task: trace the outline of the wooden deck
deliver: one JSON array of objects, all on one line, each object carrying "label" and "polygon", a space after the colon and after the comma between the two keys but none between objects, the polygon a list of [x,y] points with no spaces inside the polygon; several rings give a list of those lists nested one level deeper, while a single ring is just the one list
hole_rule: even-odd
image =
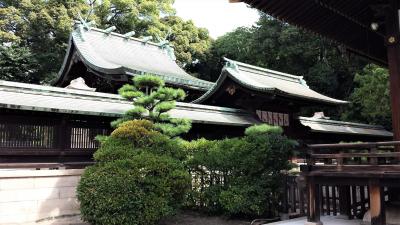
[{"label": "wooden deck", "polygon": [[[362,224],[362,221],[360,220],[348,220],[332,216],[323,216],[325,217],[321,217],[322,223],[323,221],[323,225],[358,225]],[[267,224],[268,225],[303,225],[306,223],[307,219],[306,217],[302,217],[302,218],[293,219],[285,221],[283,221]]]}]

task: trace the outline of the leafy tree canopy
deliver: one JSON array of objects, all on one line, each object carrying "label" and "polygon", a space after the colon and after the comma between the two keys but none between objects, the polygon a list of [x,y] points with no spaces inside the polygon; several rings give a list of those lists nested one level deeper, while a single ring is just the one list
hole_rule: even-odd
[{"label": "leafy tree canopy", "polygon": [[343,119],[364,122],[368,121],[369,123],[386,126],[384,128],[391,129],[391,113],[388,71],[375,65],[367,65],[362,72],[356,74],[355,79],[356,87],[350,98],[351,104],[343,115]]},{"label": "leafy tree canopy", "polygon": [[[175,46],[177,59],[182,66],[190,67],[193,63],[203,60],[211,40],[207,30],[198,28],[190,21],[185,21],[175,16],[175,12],[172,6],[174,0],[22,0],[18,1],[0,0],[0,38],[2,46],[12,46],[27,48],[31,54],[30,61],[37,60],[35,64],[30,67],[32,77],[31,82],[44,83],[54,78],[60,67],[67,47],[68,38],[75,20],[81,17],[86,20],[95,21],[98,27],[105,28],[116,25],[118,32],[123,33],[134,30],[137,37],[150,36],[154,37],[154,41],[169,40]],[[5,57],[1,57],[0,61],[6,61],[15,71],[19,65]],[[20,79],[18,74],[0,78],[25,82],[28,80]],[[9,52],[13,49],[4,49]]]}]

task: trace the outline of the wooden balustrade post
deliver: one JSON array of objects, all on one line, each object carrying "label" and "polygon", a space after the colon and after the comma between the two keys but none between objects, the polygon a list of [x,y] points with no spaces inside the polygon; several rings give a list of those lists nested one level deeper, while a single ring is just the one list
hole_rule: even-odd
[{"label": "wooden balustrade post", "polygon": [[[378,165],[378,158],[376,157],[372,157],[370,158],[369,159],[369,163],[372,165]],[[369,153],[373,153],[373,154],[378,152],[377,147],[378,146],[374,146],[369,149]]]},{"label": "wooden balustrade post", "polygon": [[312,177],[308,177],[307,182],[308,205],[308,210],[307,212],[308,216],[307,220],[306,225],[322,225],[322,223],[320,220],[320,200],[321,202],[320,195],[320,185],[316,183],[314,178]]},{"label": "wooden balustrade post", "polygon": [[379,185],[379,180],[377,179],[370,179],[369,184],[370,204],[371,221],[371,225],[386,225],[385,206],[384,197],[383,193],[383,189],[384,188]]},{"label": "wooden balustrade post", "polygon": [[348,186],[339,186],[339,207],[340,217],[344,218],[351,219],[351,210],[350,191],[350,187]]}]

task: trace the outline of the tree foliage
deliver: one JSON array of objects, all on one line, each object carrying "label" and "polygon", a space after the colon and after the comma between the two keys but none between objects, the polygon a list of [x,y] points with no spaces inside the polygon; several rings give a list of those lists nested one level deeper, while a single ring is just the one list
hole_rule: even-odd
[{"label": "tree foliage", "polygon": [[177,100],[182,101],[186,96],[185,92],[181,89],[176,89],[168,87],[165,87],[164,81],[159,77],[150,75],[138,75],[133,78],[133,85],[129,84],[124,85],[119,91],[120,95],[126,99],[133,102],[133,108],[125,113],[124,117],[114,122],[112,126],[118,126],[121,122],[136,119],[148,119],[154,123],[155,129],[169,136],[174,137],[189,131],[191,127],[191,122],[186,119],[171,118],[167,112],[174,108]]},{"label": "tree foliage", "polygon": [[13,46],[0,46],[0,79],[4,80],[31,83],[38,83],[45,78],[37,76],[32,75],[37,72],[37,60],[31,52],[29,48],[12,45]]},{"label": "tree foliage", "polygon": [[375,65],[369,65],[364,68],[362,72],[356,74],[354,82],[355,81],[356,86],[354,91],[350,97],[351,104],[343,115],[343,119],[348,120],[352,120],[365,123],[366,121],[373,124],[382,125],[391,130],[391,116],[390,97],[388,71]]},{"label": "tree foliage", "polygon": [[[90,21],[94,20],[99,28],[106,28],[110,26],[116,26],[118,32],[122,33],[136,31],[135,37],[152,36],[155,42],[167,39],[175,46],[177,59],[181,65],[189,67],[194,63],[203,59],[211,40],[206,30],[195,27],[191,21],[185,21],[175,16],[175,12],[172,6],[174,0],[45,0],[22,0],[18,1],[0,0],[0,36],[1,44],[10,43],[17,47],[28,48],[38,62],[29,69],[33,72],[29,75],[35,77],[31,82],[47,82],[55,77],[61,65],[67,47],[69,34],[72,30],[74,21],[80,18]],[[14,73],[12,77],[19,78]],[[26,81],[17,79],[14,81]]]}]

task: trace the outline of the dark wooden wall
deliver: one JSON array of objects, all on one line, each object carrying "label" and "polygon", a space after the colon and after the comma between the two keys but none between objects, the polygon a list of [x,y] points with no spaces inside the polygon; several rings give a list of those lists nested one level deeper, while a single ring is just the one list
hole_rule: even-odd
[{"label": "dark wooden wall", "polygon": [[0,110],[0,163],[11,162],[57,162],[80,161],[90,161],[92,157],[93,152],[98,148],[99,144],[94,138],[98,135],[106,135],[110,133],[109,119],[96,117],[68,115],[56,113],[46,113],[32,112],[20,110]]}]

